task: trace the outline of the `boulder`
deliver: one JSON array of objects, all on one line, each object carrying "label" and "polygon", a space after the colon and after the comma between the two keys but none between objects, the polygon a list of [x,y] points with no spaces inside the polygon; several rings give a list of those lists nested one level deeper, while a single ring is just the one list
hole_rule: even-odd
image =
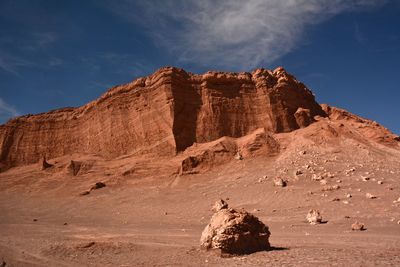
[{"label": "boulder", "polygon": [[322,221],[322,217],[319,211],[314,209],[311,209],[308,213],[306,217],[306,218],[309,223],[313,225],[320,224]]},{"label": "boulder", "polygon": [[204,230],[201,236],[200,242],[200,246],[205,249],[215,249],[224,254],[247,254],[259,251],[268,250],[270,247],[269,239],[270,235],[269,228],[256,217],[253,215],[243,210],[239,211],[231,208],[224,208],[214,213],[209,223]]},{"label": "boulder", "polygon": [[351,229],[354,231],[361,231],[366,230],[365,227],[365,225],[364,224],[359,222],[356,222],[351,225]]}]

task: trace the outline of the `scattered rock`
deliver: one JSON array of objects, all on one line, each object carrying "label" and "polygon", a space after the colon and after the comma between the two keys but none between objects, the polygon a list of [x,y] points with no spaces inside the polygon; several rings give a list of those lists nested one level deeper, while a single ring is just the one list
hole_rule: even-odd
[{"label": "scattered rock", "polygon": [[370,193],[366,193],[366,197],[370,199],[373,199],[378,198],[376,196]]},{"label": "scattered rock", "polygon": [[313,225],[320,224],[322,220],[322,216],[321,216],[319,211],[314,209],[311,209],[308,213],[306,217],[307,221],[311,224]]},{"label": "scattered rock", "polygon": [[340,198],[336,197],[331,200],[333,201],[340,201]]},{"label": "scattered rock", "polygon": [[304,173],[300,170],[296,170],[295,173],[296,176],[303,174]]},{"label": "scattered rock", "polygon": [[383,183],[383,181],[380,181],[380,180],[376,182],[380,185],[384,184]]},{"label": "scattered rock", "polygon": [[45,156],[44,156],[40,159],[39,163],[41,170],[44,170],[49,168],[53,166],[53,165],[47,162]]},{"label": "scattered rock", "polygon": [[275,178],[274,181],[274,186],[284,187],[287,186],[287,182],[280,178]]},{"label": "scattered rock", "polygon": [[267,175],[265,175],[257,180],[259,181],[257,182],[261,183],[265,182],[268,178]]},{"label": "scattered rock", "polygon": [[106,184],[102,182],[96,182],[94,186],[92,186],[90,190],[96,190],[102,188],[106,186]]},{"label": "scattered rock", "polygon": [[330,186],[326,186],[321,189],[323,191],[332,191],[340,189],[340,186],[338,185],[334,185]]},{"label": "scattered rock", "polygon": [[231,208],[225,208],[218,211],[213,215],[209,223],[204,230],[201,236],[200,242],[200,246],[205,249],[215,249],[219,250],[223,253],[232,254],[246,254],[266,250],[270,248],[269,239],[270,233],[268,227],[264,224],[255,216],[243,210],[237,211]]},{"label": "scattered rock", "polygon": [[32,220],[35,222],[38,221],[36,218]]},{"label": "scattered rock", "polygon": [[315,181],[319,181],[322,180],[322,176],[321,175],[313,174],[312,173],[311,180]]},{"label": "scattered rock", "polygon": [[304,150],[303,150],[299,152],[299,155],[305,155],[307,152]]},{"label": "scattered rock", "polygon": [[215,202],[214,206],[212,207],[212,211],[217,212],[222,209],[227,209],[228,207],[228,203],[222,199],[219,199],[219,200]]},{"label": "scattered rock", "polygon": [[66,221],[63,225],[65,226],[69,224],[67,223]]},{"label": "scattered rock", "polygon": [[346,196],[347,198],[351,198],[353,196],[349,193],[347,193]]},{"label": "scattered rock", "polygon": [[321,185],[326,185],[327,183],[328,182],[324,179],[320,180],[320,182]]},{"label": "scattered rock", "polygon": [[359,222],[356,222],[351,225],[351,229],[354,231],[362,231],[366,230],[365,227],[365,225],[364,224]]},{"label": "scattered rock", "polygon": [[363,182],[370,180],[370,178],[368,177],[362,176],[361,179],[362,177],[362,181],[365,181]]},{"label": "scattered rock", "polygon": [[237,160],[243,160],[243,157],[240,152],[237,152],[235,156],[233,157]]},{"label": "scattered rock", "polygon": [[400,196],[398,199],[393,201],[393,203],[400,203]]}]

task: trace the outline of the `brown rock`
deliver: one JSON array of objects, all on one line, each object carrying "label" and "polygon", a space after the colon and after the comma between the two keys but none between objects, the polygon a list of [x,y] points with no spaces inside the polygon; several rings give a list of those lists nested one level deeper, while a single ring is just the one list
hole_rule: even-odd
[{"label": "brown rock", "polygon": [[322,216],[321,216],[319,211],[314,209],[311,209],[308,213],[306,217],[307,221],[312,225],[319,224],[322,222]]},{"label": "brown rock", "polygon": [[39,167],[40,165],[41,170],[44,170],[53,166],[53,165],[47,162],[45,156],[44,156],[40,159],[39,163]]},{"label": "brown rock", "polygon": [[268,227],[261,222],[257,217],[245,211],[239,211],[230,208],[226,209],[221,209],[213,215],[209,223],[204,230],[201,236],[200,242],[200,246],[205,249],[219,249],[222,253],[235,254],[246,254],[266,250],[270,248],[269,239],[270,233]]},{"label": "brown rock", "polygon": [[364,224],[359,222],[356,222],[351,225],[351,229],[354,231],[361,231],[366,230]]},{"label": "brown rock", "polygon": [[287,186],[287,182],[284,180],[278,177],[273,180],[274,184],[274,186],[283,187]]}]

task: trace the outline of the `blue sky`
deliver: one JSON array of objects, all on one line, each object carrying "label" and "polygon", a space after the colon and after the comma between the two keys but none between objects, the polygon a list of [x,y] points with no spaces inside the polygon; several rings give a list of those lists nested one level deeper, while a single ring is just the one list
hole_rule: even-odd
[{"label": "blue sky", "polygon": [[208,70],[251,71],[256,67],[272,68],[283,66],[311,89],[320,103],[325,103],[344,108],[358,115],[377,121],[394,132],[400,135],[400,1],[368,0],[297,0],[201,1],[122,0],[116,1],[94,0],[79,1],[25,0],[0,0],[0,123],[6,122],[10,117],[30,113],[37,113],[67,106],[80,106],[96,98],[108,88],[151,73],[162,66],[178,66],[195,73],[201,73]]}]

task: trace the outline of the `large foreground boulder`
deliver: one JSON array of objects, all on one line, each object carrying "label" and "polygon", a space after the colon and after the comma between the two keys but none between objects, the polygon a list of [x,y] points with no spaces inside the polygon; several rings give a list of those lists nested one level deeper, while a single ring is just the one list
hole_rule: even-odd
[{"label": "large foreground boulder", "polygon": [[221,253],[234,254],[247,254],[259,251],[268,250],[270,247],[269,241],[270,233],[268,227],[253,215],[243,210],[239,211],[228,207],[224,207],[213,214],[210,222],[203,231],[200,241],[202,249],[217,249],[221,251]]}]

